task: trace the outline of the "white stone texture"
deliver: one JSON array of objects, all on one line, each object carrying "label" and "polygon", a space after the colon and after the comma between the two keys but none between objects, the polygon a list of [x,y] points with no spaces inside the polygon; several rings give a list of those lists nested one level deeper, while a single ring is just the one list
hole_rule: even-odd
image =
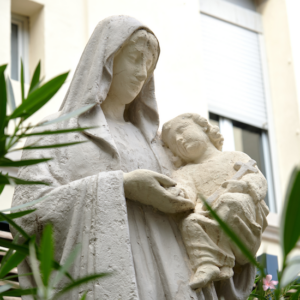
[{"label": "white stone texture", "polygon": [[[184,243],[186,247],[194,273],[190,286],[195,289],[203,287],[213,281],[223,281],[230,278],[235,274],[238,278],[244,268],[253,269],[237,247],[223,231],[202,204],[201,197],[205,198],[222,220],[234,230],[254,256],[260,246],[262,233],[267,226],[267,216],[269,212],[264,200],[267,190],[267,181],[256,166],[256,162],[241,152],[221,152],[223,140],[218,127],[210,125],[206,119],[196,114],[183,114],[164,124],[162,134],[163,140],[177,158],[177,168],[171,176],[178,182],[178,187],[185,193],[187,197],[194,200],[196,204],[195,212],[183,217],[180,227]],[[245,281],[254,282],[255,271],[244,272]],[[178,165],[178,160],[181,161],[181,166]],[[251,286],[249,286],[248,292],[251,292]]]},{"label": "white stone texture", "polygon": [[[95,105],[87,113],[75,118],[42,128],[52,130],[81,126],[85,127],[96,126],[81,133],[29,138],[26,143],[51,144],[79,141],[89,141],[73,147],[30,151],[23,152],[23,159],[53,157],[49,162],[20,169],[19,176],[24,179],[45,181],[51,186],[18,186],[14,195],[13,206],[27,202],[50,193],[47,200],[36,205],[37,211],[19,220],[19,224],[31,234],[36,234],[39,239],[44,226],[48,223],[53,223],[56,245],[56,260],[63,263],[76,244],[82,243],[82,250],[70,272],[75,278],[94,272],[112,271],[111,276],[86,285],[80,291],[88,290],[88,299],[114,299],[169,300],[212,299],[217,300],[217,293],[223,289],[222,285],[216,290],[213,283],[196,292],[188,285],[193,273],[177,224],[174,212],[180,212],[193,209],[196,204],[182,195],[170,192],[166,188],[175,184],[168,176],[173,169],[161,142],[156,135],[159,123],[155,94],[153,73],[159,53],[159,46],[151,31],[137,20],[126,16],[109,17],[98,24],[84,51],[66,96],[60,112],[47,118],[52,119],[88,104]],[[226,284],[226,299],[244,299],[252,286],[254,269],[243,268],[244,277],[231,279]],[[31,277],[20,277],[21,287],[30,287],[33,283]],[[29,263],[25,262],[18,268],[21,274],[30,271]],[[78,299],[81,293],[75,291],[62,299]]]}]

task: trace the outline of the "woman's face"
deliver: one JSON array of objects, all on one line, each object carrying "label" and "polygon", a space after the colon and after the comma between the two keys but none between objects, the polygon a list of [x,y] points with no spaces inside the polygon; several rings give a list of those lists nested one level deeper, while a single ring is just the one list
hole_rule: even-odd
[{"label": "woman's face", "polygon": [[132,35],[129,41],[120,51],[116,56],[114,60],[113,75],[113,80],[110,88],[109,95],[111,97],[117,98],[117,100],[123,104],[127,104],[134,100],[141,90],[148,76],[153,72],[158,53],[158,44],[156,38],[145,30],[139,30]]}]

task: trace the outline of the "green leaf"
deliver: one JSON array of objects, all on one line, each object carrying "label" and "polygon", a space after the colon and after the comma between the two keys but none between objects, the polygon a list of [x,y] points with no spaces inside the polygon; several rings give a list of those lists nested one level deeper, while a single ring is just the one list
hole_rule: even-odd
[{"label": "green leaf", "polygon": [[[14,250],[13,249],[9,249],[6,253],[4,257],[2,258],[1,263],[1,269],[3,264],[4,265],[9,258],[11,257],[14,252]],[[13,243],[17,243],[19,238],[19,234],[17,233],[13,240]]]},{"label": "green leaf", "polygon": [[5,187],[5,184],[1,184],[0,187],[0,195],[1,195]]},{"label": "green leaf", "polygon": [[18,225],[11,219],[8,217],[10,216],[0,212],[0,217],[6,221],[18,231],[24,238],[29,239],[30,239],[30,236]]},{"label": "green leaf", "polygon": [[52,284],[51,285],[55,287],[60,281],[65,274],[71,266],[79,252],[81,248],[80,244],[79,246],[78,244],[72,251],[61,268],[58,271],[54,279]]},{"label": "green leaf", "polygon": [[8,291],[2,292],[1,295],[3,296],[18,297],[26,295],[36,295],[37,293],[37,288],[33,288],[31,289],[15,289]]},{"label": "green leaf", "polygon": [[[58,262],[54,261],[53,262],[53,267],[54,269],[59,271],[62,267]],[[71,282],[74,282],[74,280],[72,276],[67,272],[64,274],[69,278]]]},{"label": "green leaf", "polygon": [[298,300],[300,295],[300,288],[288,299],[291,300]]},{"label": "green leaf", "polygon": [[0,66],[0,138],[1,136],[0,143],[0,155],[3,155],[5,152],[5,145],[6,139],[2,139],[2,138],[4,135],[4,131],[6,124],[6,113],[7,101],[7,97],[6,86],[5,77],[4,73],[7,65],[4,65]]},{"label": "green leaf", "polygon": [[51,160],[51,158],[37,159],[21,160],[17,161],[13,161],[9,159],[4,158],[0,158],[0,167],[17,167],[28,166],[37,164],[45,162]]},{"label": "green leaf", "polygon": [[255,258],[249,250],[243,243],[235,233],[216,213],[210,206],[202,196],[200,196],[205,205],[207,209],[210,213],[213,218],[218,222],[220,226],[223,230],[231,239],[249,261],[250,262],[260,270],[262,274],[264,274],[264,270],[262,266],[257,262]]},{"label": "green leaf", "polygon": [[41,277],[39,269],[39,264],[36,256],[35,245],[33,241],[31,241],[29,245],[29,250],[30,254],[29,259],[30,257],[30,263],[33,274],[33,276],[37,285],[40,289],[43,289],[44,287]]},{"label": "green leaf", "polygon": [[7,78],[7,84],[8,98],[7,96],[8,100],[8,102],[12,113],[16,108],[16,106],[14,94],[10,78]]},{"label": "green leaf", "polygon": [[82,286],[81,285],[86,283],[109,275],[109,273],[98,273],[100,274],[95,274],[84,277],[76,280],[72,283],[68,285],[59,292],[53,297],[53,299],[57,299],[58,298],[63,294],[67,292],[76,287]]},{"label": "green leaf", "polygon": [[49,184],[41,181],[31,181],[23,180],[19,178],[9,176],[9,179],[13,181],[15,184],[20,185],[18,184],[27,185],[45,185],[49,186]]},{"label": "green leaf", "polygon": [[21,117],[25,119],[32,115],[43,106],[54,96],[64,83],[68,75],[68,72],[54,78],[43,85],[32,92],[24,102],[18,107],[16,109],[9,118],[10,119]]},{"label": "green leaf", "polygon": [[87,292],[85,292],[81,298],[81,300],[85,300],[86,298]]},{"label": "green leaf", "polygon": [[34,274],[32,273],[27,273],[23,274],[20,274],[8,276],[2,279],[5,280],[9,280],[14,279],[20,277],[31,276]]},{"label": "green leaf", "polygon": [[296,278],[300,271],[300,256],[296,256],[292,258],[287,262],[287,265],[283,272],[280,282],[280,286],[283,287],[284,287],[289,284],[296,279]]},{"label": "green leaf", "polygon": [[265,300],[268,299],[264,297],[257,294],[252,293],[248,296],[251,298],[263,299]]},{"label": "green leaf", "polygon": [[36,184],[41,185],[49,185],[49,184],[44,182],[38,181],[29,181],[14,177],[8,175],[4,175],[0,173],[0,185],[4,184],[17,185],[19,184],[28,185]]},{"label": "green leaf", "polygon": [[283,209],[280,227],[281,241],[281,245],[283,253],[284,259],[295,246],[300,236],[300,227],[298,223],[300,212],[300,173],[299,168],[295,167],[290,178]]},{"label": "green leaf", "polygon": [[22,103],[25,99],[25,95],[24,84],[24,68],[22,58],[21,61],[21,72],[20,76],[21,80],[21,89]]},{"label": "green leaf", "polygon": [[40,81],[40,73],[41,67],[41,63],[40,60],[34,72],[31,82],[29,90],[28,95],[33,92],[36,88],[38,88]]},{"label": "green leaf", "polygon": [[14,252],[16,253],[12,254],[4,264],[1,264],[0,275],[0,277],[1,279],[9,273],[12,269],[16,267],[25,259],[27,255],[20,252]]},{"label": "green leaf", "polygon": [[28,246],[24,245],[21,245],[15,244],[11,242],[7,241],[3,239],[0,239],[0,246],[3,247],[11,249],[18,251],[27,255],[29,255],[29,251]]},{"label": "green leaf", "polygon": [[94,104],[90,104],[75,110],[71,112],[61,116],[55,119],[48,121],[47,121],[37,124],[37,126],[44,126],[56,123],[69,119],[78,115],[80,115],[84,113],[90,109],[94,106],[96,105]]},{"label": "green leaf", "polygon": [[18,135],[18,137],[27,137],[31,136],[46,135],[61,134],[73,132],[84,131],[84,130],[96,128],[97,127],[82,127],[84,128],[79,128],[67,129],[51,131],[47,130],[49,131],[35,132],[26,134]]},{"label": "green leaf", "polygon": [[44,230],[41,242],[40,251],[40,262],[41,260],[40,268],[43,282],[46,287],[48,286],[48,282],[51,274],[52,268],[52,263],[54,256],[54,255],[53,234],[51,225],[47,225]]},{"label": "green leaf", "polygon": [[8,177],[10,177],[6,174],[7,175],[3,175],[1,172],[0,174],[0,184],[3,185],[10,184]]},{"label": "green leaf", "polygon": [[2,210],[0,212],[4,213],[4,212],[8,211],[12,211],[19,210],[38,203],[43,201],[49,197],[47,195],[45,196],[32,201],[28,202],[27,203],[16,206]]},{"label": "green leaf", "polygon": [[85,141],[80,141],[78,142],[63,143],[59,144],[44,145],[38,146],[26,146],[22,148],[15,149],[12,151],[10,152],[21,150],[30,150],[41,149],[56,148],[70,146],[79,144],[87,142]]},{"label": "green leaf", "polygon": [[[19,218],[26,215],[31,213],[37,210],[35,209],[30,209],[32,210],[28,210],[15,213],[7,214],[5,215],[7,216],[11,219],[14,219]],[[4,220],[5,219],[1,219],[1,215],[0,217],[0,221]]]},{"label": "green leaf", "polygon": [[[30,241],[31,241],[29,247],[28,246],[23,244],[22,246],[26,246],[25,247],[27,251],[27,255],[30,255],[30,259],[32,264],[32,270],[34,274],[33,275],[37,283],[37,281],[39,281],[38,285],[42,286],[43,284],[40,277],[40,274],[37,261],[35,249],[35,245],[33,241],[33,240],[35,237],[33,236]],[[52,263],[52,267],[56,270],[60,270],[62,267],[57,261],[53,260]],[[71,275],[67,272],[64,274],[69,278],[71,282],[74,282],[74,280]],[[15,249],[21,252],[24,252],[24,249],[16,247],[16,245],[12,245],[12,247],[17,248]],[[37,253],[37,257],[39,258],[40,261],[40,253]],[[0,247],[2,242],[0,238]],[[8,246],[3,246],[6,247]],[[30,247],[30,251],[29,249]]]},{"label": "green leaf", "polygon": [[4,73],[6,69],[7,65],[7,64],[3,65],[0,65],[0,73]]}]

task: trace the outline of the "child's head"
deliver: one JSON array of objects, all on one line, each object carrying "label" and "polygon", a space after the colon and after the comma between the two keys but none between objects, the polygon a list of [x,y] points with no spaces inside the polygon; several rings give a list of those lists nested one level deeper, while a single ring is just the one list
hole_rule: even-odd
[{"label": "child's head", "polygon": [[164,124],[162,130],[162,139],[166,145],[170,148],[174,155],[179,156],[184,162],[194,161],[204,153],[210,143],[217,149],[221,151],[224,139],[220,133],[218,127],[212,125],[203,117],[197,114],[186,113],[178,116]]}]

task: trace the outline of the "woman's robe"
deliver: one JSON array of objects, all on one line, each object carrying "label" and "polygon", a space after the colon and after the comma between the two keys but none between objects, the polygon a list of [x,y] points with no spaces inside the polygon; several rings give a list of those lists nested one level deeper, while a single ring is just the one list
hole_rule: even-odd
[{"label": "woman's robe", "polygon": [[[13,206],[28,202],[50,193],[45,201],[34,205],[37,211],[18,220],[19,224],[30,234],[36,234],[38,241],[47,222],[53,224],[56,254],[54,258],[62,264],[77,244],[82,244],[81,251],[69,272],[76,278],[95,272],[111,272],[111,276],[94,281],[66,295],[61,299],[77,299],[88,289],[87,299],[131,299],[152,300],[218,299],[213,285],[195,293],[188,285],[192,271],[176,224],[171,217],[152,208],[130,201],[126,204],[123,187],[122,163],[117,144],[112,136],[100,105],[106,98],[113,75],[112,71],[114,54],[132,34],[136,30],[146,27],[135,19],[124,16],[109,17],[98,24],[83,53],[60,112],[48,119],[54,118],[88,104],[95,104],[88,112],[78,117],[42,128],[52,130],[81,126],[81,127],[98,126],[80,133],[29,138],[26,144],[53,144],[88,140],[88,142],[76,146],[63,148],[29,151],[23,152],[23,159],[47,157],[54,158],[49,162],[21,169],[19,175],[22,179],[45,181],[51,186],[17,186],[13,201]],[[160,172],[168,175],[170,165],[159,140],[155,138],[159,122],[154,90],[154,79],[151,75],[145,83],[140,93],[127,109],[127,119],[137,127],[144,137],[148,150],[152,151]],[[229,299],[244,299],[251,290],[255,272],[254,268],[249,265],[243,269],[243,274],[227,283]],[[20,277],[20,285],[25,288],[34,285],[32,277]],[[29,262],[25,260],[18,268],[20,274],[31,272]],[[58,285],[58,290],[66,281],[62,281]],[[132,166],[129,161],[125,161],[128,167]]]}]

